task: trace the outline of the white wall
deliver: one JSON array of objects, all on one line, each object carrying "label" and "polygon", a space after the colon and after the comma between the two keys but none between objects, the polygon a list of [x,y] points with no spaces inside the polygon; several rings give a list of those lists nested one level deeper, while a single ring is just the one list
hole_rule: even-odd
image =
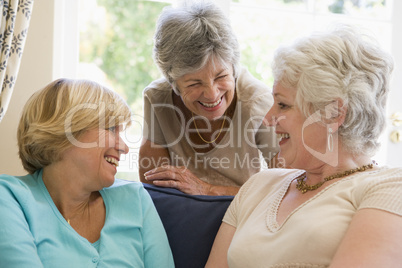
[{"label": "white wall", "polygon": [[[402,112],[402,106],[401,102],[402,98],[402,50],[401,51],[402,43],[402,18],[401,14],[402,8],[402,1],[398,0],[394,0],[393,5],[393,26],[392,33],[393,37],[392,44],[392,51],[391,51],[395,61],[395,68],[393,74],[393,79],[391,85],[391,90],[390,95],[388,101],[388,116],[390,116],[396,112]],[[389,124],[386,132],[385,133],[387,156],[387,164],[391,166],[402,166],[402,142],[396,143],[391,142],[390,137],[392,131],[402,131],[402,126],[393,126],[389,120]]]},{"label": "white wall", "polygon": [[41,88],[53,80],[53,35],[54,7],[55,5],[54,0],[42,0],[35,1],[29,29],[21,64],[14,91],[9,107],[2,122],[0,122],[0,174],[22,175],[27,173],[23,169],[18,156],[16,132],[21,111],[23,106],[29,97],[37,90]]}]

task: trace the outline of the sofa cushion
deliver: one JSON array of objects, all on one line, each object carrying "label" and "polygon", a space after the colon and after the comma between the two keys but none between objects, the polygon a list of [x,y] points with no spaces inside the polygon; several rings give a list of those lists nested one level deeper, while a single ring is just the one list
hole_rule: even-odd
[{"label": "sofa cushion", "polygon": [[233,196],[214,196],[192,195],[185,194],[175,189],[169,188],[164,188],[144,183],[144,187],[149,193],[155,205],[166,231],[175,262],[176,268],[203,268],[208,258],[214,239],[221,224],[224,215],[228,206],[233,199]]}]

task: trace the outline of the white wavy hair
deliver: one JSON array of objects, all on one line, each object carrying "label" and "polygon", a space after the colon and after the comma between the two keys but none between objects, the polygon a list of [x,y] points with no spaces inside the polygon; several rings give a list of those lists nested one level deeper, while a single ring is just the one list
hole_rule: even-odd
[{"label": "white wavy hair", "polygon": [[[347,108],[345,120],[338,130],[339,137],[345,149],[354,154],[373,155],[379,148],[378,138],[386,126],[386,101],[390,85],[390,78],[393,68],[393,61],[390,55],[382,50],[377,43],[366,35],[359,34],[356,28],[346,25],[337,25],[332,31],[318,33],[296,40],[292,45],[281,47],[276,51],[272,68],[275,82],[280,82],[286,87],[297,89],[296,98],[296,104],[306,117],[319,110],[323,113],[331,104],[338,100],[342,100],[343,106]],[[331,105],[332,109],[331,114],[338,114],[338,105]]]}]

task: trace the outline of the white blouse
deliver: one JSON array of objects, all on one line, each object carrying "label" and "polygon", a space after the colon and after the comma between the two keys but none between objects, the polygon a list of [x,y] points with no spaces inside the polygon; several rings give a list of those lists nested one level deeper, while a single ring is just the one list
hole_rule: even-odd
[{"label": "white blouse", "polygon": [[242,187],[227,211],[223,221],[235,227],[236,231],[228,252],[228,263],[231,268],[237,267],[241,268],[250,267],[254,268],[265,267],[315,267],[328,267],[355,213],[359,210],[365,208],[374,208],[384,210],[402,216],[402,168],[384,168],[351,175],[327,186],[313,197],[291,212],[282,224],[278,224],[276,218],[279,206],[292,181],[305,171],[300,170],[280,169],[272,169],[256,174]]}]

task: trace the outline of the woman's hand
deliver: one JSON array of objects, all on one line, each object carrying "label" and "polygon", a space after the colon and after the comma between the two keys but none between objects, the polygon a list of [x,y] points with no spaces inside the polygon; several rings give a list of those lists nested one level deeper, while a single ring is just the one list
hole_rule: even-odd
[{"label": "woman's hand", "polygon": [[201,180],[190,171],[190,170],[183,166],[177,166],[165,165],[153,169],[145,173],[145,179],[150,182],[157,186],[175,188],[187,194],[196,195],[216,195],[211,192],[213,185],[207,183]]},{"label": "woman's hand", "polygon": [[[235,195],[238,191],[240,187],[234,186],[220,186],[209,184],[201,180],[189,170],[183,166],[173,166],[166,164],[160,164],[170,159],[169,153],[167,149],[155,144],[148,140],[144,140],[139,152],[140,158],[139,163],[140,181],[144,183],[152,183],[157,186],[175,188],[187,194],[196,195]],[[147,165],[142,165],[144,163]]]}]

